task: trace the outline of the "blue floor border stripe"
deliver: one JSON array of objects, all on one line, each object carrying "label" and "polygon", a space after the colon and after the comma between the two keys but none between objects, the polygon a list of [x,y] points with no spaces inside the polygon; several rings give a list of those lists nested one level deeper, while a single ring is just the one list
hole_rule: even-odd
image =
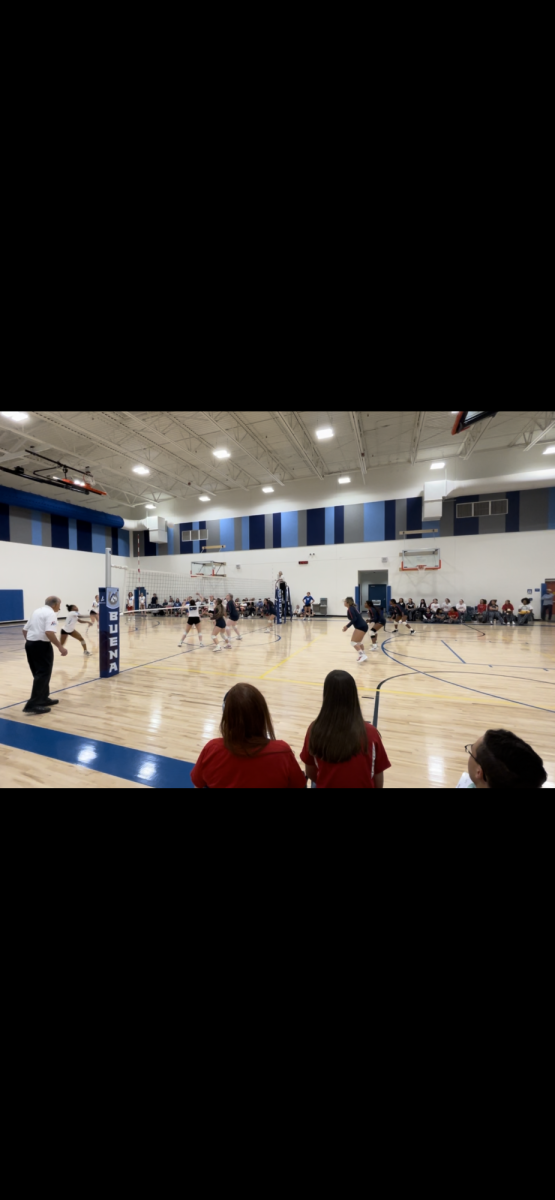
[{"label": "blue floor border stripe", "polygon": [[43,727],[0,718],[0,744],[13,748],[54,759],[152,787],[169,789],[194,788],[190,776],[194,764],[160,755],[70,734],[47,727]]}]

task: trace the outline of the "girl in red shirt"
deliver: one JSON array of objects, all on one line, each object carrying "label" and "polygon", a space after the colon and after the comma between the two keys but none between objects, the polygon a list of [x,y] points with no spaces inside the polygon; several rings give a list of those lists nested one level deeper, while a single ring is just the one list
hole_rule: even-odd
[{"label": "girl in red shirt", "polygon": [[488,606],[485,598],[481,599],[476,608],[477,616],[477,620],[483,624],[487,619],[487,610]]},{"label": "girl in red shirt", "polygon": [[391,766],[377,729],[363,718],[355,680],[348,672],[336,670],[329,673],[325,679],[323,702],[320,714],[308,730],[300,758],[306,765],[307,777],[316,783],[318,788],[344,788],[348,789],[383,788],[383,772]]},{"label": "girl in red shirt", "polygon": [[277,740],[265,699],[253,685],[240,683],[232,687],[226,697],[220,730],[223,737],[209,741],[203,749],[191,773],[191,779],[195,788],[278,789],[295,789],[306,788],[306,781],[292,750],[286,742]]},{"label": "girl in red shirt", "polygon": [[514,616],[514,607],[509,600],[506,600],[502,607],[502,611],[504,615],[504,620],[505,624],[509,623],[512,624],[516,623],[516,619]]}]

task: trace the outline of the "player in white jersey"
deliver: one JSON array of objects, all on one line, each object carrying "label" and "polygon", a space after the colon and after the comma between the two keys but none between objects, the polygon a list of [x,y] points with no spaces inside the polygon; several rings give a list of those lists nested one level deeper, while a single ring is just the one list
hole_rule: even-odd
[{"label": "player in white jersey", "polygon": [[178,647],[181,648],[191,632],[196,628],[199,644],[203,645],[201,630],[200,605],[197,599],[191,599],[187,602],[184,602],[180,611],[188,610],[187,630],[183,635]]},{"label": "player in white jersey", "polygon": [[99,609],[99,595],[95,595],[95,600],[91,607],[90,614],[91,620],[91,624],[98,627],[99,615],[98,617]]},{"label": "player in white jersey", "polygon": [[146,596],[143,592],[139,596],[139,610],[142,615],[146,618]]},{"label": "player in white jersey", "polygon": [[76,605],[66,605],[68,613],[65,623],[61,631],[60,639],[63,647],[69,636],[81,642],[85,656],[90,656],[85,640],[76,629],[77,624],[80,623],[90,626],[92,623],[90,619],[85,616],[80,615]]}]

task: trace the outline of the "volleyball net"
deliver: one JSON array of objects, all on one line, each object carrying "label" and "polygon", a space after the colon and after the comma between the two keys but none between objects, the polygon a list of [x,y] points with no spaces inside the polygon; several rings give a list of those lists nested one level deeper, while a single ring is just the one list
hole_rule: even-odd
[{"label": "volleyball net", "polygon": [[[135,614],[145,613],[159,618],[162,613],[171,614],[171,607],[191,599],[209,602],[210,598],[223,599],[228,593],[232,594],[239,608],[244,604],[274,597],[274,573],[272,567],[259,578],[245,577],[239,572],[232,578],[222,574],[212,573],[212,564],[205,559],[201,565],[210,569],[198,576],[184,570],[173,572],[144,570],[138,567],[118,567],[112,565],[112,581],[120,590],[120,610],[125,614],[129,593],[132,593]],[[145,597],[145,608],[141,608],[140,597]]]}]

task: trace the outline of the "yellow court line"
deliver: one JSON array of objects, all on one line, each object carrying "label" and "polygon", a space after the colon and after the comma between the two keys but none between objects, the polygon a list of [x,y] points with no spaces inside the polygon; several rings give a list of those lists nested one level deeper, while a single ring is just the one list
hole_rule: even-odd
[{"label": "yellow court line", "polygon": [[257,678],[262,679],[266,678],[266,676],[299,654],[315,644],[315,642],[322,639],[325,635],[322,634],[313,639],[311,642],[307,643],[288,657],[282,660]]}]

